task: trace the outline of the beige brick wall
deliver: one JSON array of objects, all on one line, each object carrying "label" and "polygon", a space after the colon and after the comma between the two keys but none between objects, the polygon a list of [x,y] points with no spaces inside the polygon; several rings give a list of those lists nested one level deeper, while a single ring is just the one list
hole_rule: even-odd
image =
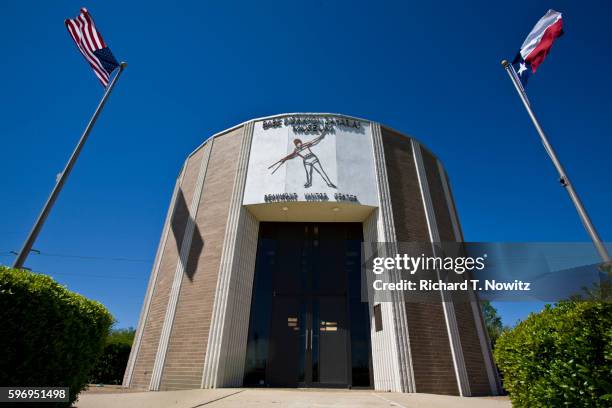
[{"label": "beige brick wall", "polygon": [[242,135],[242,127],[214,139],[196,219],[196,227],[190,253],[183,277],[160,385],[160,390],[167,390],[200,388],[210,325],[218,273],[228,214],[230,200],[236,172],[236,166]]},{"label": "beige brick wall", "polygon": [[[491,395],[491,388],[487,374],[484,357],[479,340],[471,304],[467,294],[459,293],[454,295],[454,305],[461,344],[472,395]],[[423,149],[423,160],[429,184],[429,188],[432,198],[441,241],[451,242],[460,240],[462,237],[455,237],[448,205],[442,184],[442,176],[437,161],[433,155]]]},{"label": "beige brick wall", "polygon": [[162,252],[159,271],[153,290],[151,302],[145,323],[139,350],[136,359],[130,387],[140,389],[148,389],[150,381],[161,332],[168,302],[169,293],[179,256],[180,247],[188,217],[188,204],[191,200],[193,194],[203,152],[199,151],[190,158],[186,164],[185,174],[180,187],[177,192],[174,209],[169,209],[173,214],[166,244]]},{"label": "beige brick wall", "polygon": [[[457,326],[470,386],[471,395],[487,395],[491,392],[484,359],[477,332],[471,305],[466,293],[458,293],[453,296]],[[441,242],[453,242],[461,239],[455,236],[448,205],[437,160],[427,149],[422,149],[423,161],[427,177],[439,234]]]},{"label": "beige brick wall", "polygon": [[[406,302],[406,308],[416,392],[459,395],[443,310],[441,304]],[[429,238],[427,225],[410,139],[405,136],[383,127],[382,132],[396,234],[398,242],[428,242]]]},{"label": "beige brick wall", "polygon": [[[483,353],[480,344],[471,304],[467,294],[457,292],[454,296],[454,306],[461,345],[469,380],[471,394],[475,396],[482,395],[489,395],[491,391],[487,375]],[[432,197],[434,211],[441,241],[452,242],[460,240],[460,237],[455,237],[448,205],[441,178],[445,176],[440,173],[436,158],[424,148],[422,151],[424,166],[426,170],[430,193]]]}]

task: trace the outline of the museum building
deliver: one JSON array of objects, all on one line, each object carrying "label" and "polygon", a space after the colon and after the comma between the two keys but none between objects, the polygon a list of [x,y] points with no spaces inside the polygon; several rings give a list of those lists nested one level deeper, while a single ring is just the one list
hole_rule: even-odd
[{"label": "museum building", "polygon": [[396,292],[393,301],[377,302],[366,287],[361,268],[368,243],[421,242],[462,242],[462,234],[447,175],[437,156],[413,138],[378,123],[344,115],[296,112],[251,120],[211,136],[187,158],[177,178],[144,301],[123,385],[134,389],[159,390],[230,387],[338,387],[473,396],[499,394],[501,390],[481,312],[474,292],[466,302],[435,301],[410,302],[410,293]]}]

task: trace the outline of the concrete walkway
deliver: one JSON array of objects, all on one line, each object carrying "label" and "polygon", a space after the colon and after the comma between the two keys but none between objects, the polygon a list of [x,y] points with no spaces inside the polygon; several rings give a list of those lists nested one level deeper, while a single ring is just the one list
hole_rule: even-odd
[{"label": "concrete walkway", "polygon": [[195,408],[199,407],[210,408],[235,407],[243,408],[282,407],[300,408],[311,407],[331,407],[418,408],[440,408],[444,407],[475,408],[510,408],[511,404],[506,397],[480,397],[466,398],[425,394],[406,394],[381,392],[370,390],[286,389],[203,389],[179,391],[153,392],[83,392],[75,405],[79,408],[167,408]]}]

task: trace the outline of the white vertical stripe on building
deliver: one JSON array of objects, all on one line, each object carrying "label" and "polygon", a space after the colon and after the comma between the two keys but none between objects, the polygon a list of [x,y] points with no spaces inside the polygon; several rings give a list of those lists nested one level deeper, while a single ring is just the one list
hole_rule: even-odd
[{"label": "white vertical stripe on building", "polygon": [[[405,300],[403,292],[393,291],[391,302],[381,302],[381,308],[384,330],[378,333],[373,332],[372,343],[376,342],[377,355],[372,358],[381,358],[385,361],[380,361],[377,366],[386,368],[379,376],[384,376],[384,381],[376,380],[375,372],[375,382],[383,389],[399,392],[415,392],[411,352]],[[380,124],[371,122],[371,127],[373,147],[376,170],[378,194],[380,204],[377,222],[377,241],[387,243],[381,248],[385,254],[379,254],[384,257],[388,251],[392,252],[397,246],[397,242],[385,158]],[[400,281],[399,271],[390,271],[389,281]]]},{"label": "white vertical stripe on building", "polygon": [[[376,304],[373,287],[372,286],[374,278],[371,274],[366,272],[365,280],[367,285],[368,308],[370,321],[371,341],[372,365],[374,384],[375,390],[382,390],[389,389],[389,385],[384,383],[389,376],[386,371],[388,367],[385,363],[385,359],[381,358],[383,351],[380,346],[383,340],[382,337],[383,334],[376,331],[373,309]],[[363,223],[363,232],[364,240],[362,258],[362,263],[374,256],[374,251],[378,250],[378,239],[377,222],[379,215],[379,209],[375,209]]]},{"label": "white vertical stripe on building", "polygon": [[218,386],[241,386],[244,374],[244,367],[248,334],[253,281],[257,248],[258,228],[259,224],[255,217],[249,213],[247,209],[242,206],[238,231],[237,244],[234,256],[234,265],[230,282],[228,301],[228,309],[224,318],[226,319],[221,352],[221,356],[218,379]]},{"label": "white vertical stripe on building", "polygon": [[[471,396],[468,377],[459,334],[453,303],[446,299],[445,292],[440,290],[444,314],[454,366],[459,392],[461,396]],[[416,169],[426,217],[430,240],[432,243],[432,249],[435,257],[436,253],[435,243],[439,243],[440,239],[428,183],[421,152],[420,144],[412,138],[412,146]],[[439,280],[440,278],[439,271],[436,271]]]},{"label": "white vertical stripe on building", "polygon": [[214,143],[214,138],[210,143],[205,146],[194,191],[188,212],[188,217],[180,250],[179,257],[175,272],[167,306],[152,374],[149,389],[153,391],[159,390],[163,370],[170,336],[173,324],[181,286],[185,268],[188,261],[194,231],[196,223],[196,219],[210,156],[211,156]]},{"label": "white vertical stripe on building", "polygon": [[[470,286],[469,291],[470,306],[472,310],[476,328],[488,378],[492,395],[499,395],[499,378],[494,364],[490,346],[490,341],[485,327],[479,301]],[[463,242],[464,238],[460,226],[453,197],[451,193],[446,173],[441,163],[437,161],[438,165],[438,169],[441,179],[446,201],[448,205],[448,209],[450,216],[454,234],[456,241]]]},{"label": "white vertical stripe on building", "polygon": [[134,368],[140,348],[143,332],[145,327],[154,290],[156,284],[162,257],[166,244],[175,208],[176,197],[181,185],[186,168],[187,162],[185,162],[177,179],[172,196],[162,232],[162,238],[158,247],[146,293],[144,302],[142,307],[136,332],[123,380],[123,387],[130,387]]},{"label": "white vertical stripe on building", "polygon": [[[372,341],[375,345],[373,357],[379,361],[378,367],[383,368],[379,373],[375,373],[375,387],[381,390],[403,392],[401,378],[400,357],[398,351],[399,347],[395,333],[397,329],[394,316],[394,309],[389,302],[380,302],[382,326],[383,330],[379,332],[375,332]],[[380,204],[375,222],[375,242],[383,243],[378,246],[379,256],[386,256],[387,234],[385,226],[389,219],[382,213],[390,211],[386,205],[390,200],[388,196],[382,197],[388,191],[383,186],[389,182],[386,176],[386,164],[384,158],[381,136],[379,131],[380,127],[372,123],[371,125],[373,148],[375,159],[378,195]],[[389,276],[384,277],[389,280]]]},{"label": "white vertical stripe on building", "polygon": [[[237,232],[246,221],[247,213],[242,205],[252,138],[254,122],[247,122],[244,127],[231,199],[229,205],[228,221],[226,228],[214,300],[213,311],[201,384],[202,388],[212,388],[224,386],[232,374],[231,370],[232,364],[227,361],[235,362],[234,367],[238,370],[240,366],[238,355],[231,356],[227,353],[236,352],[228,346],[233,343],[232,336],[244,336],[244,343],[248,334],[248,319],[242,319],[243,325],[237,328],[237,321],[233,321],[234,317],[230,312],[238,295],[232,290],[241,272],[252,274],[252,271],[246,271],[240,267],[239,257],[243,255],[240,251],[242,241],[245,237]],[[233,373],[234,378],[239,377],[239,373]],[[252,265],[254,267],[254,259]]]}]

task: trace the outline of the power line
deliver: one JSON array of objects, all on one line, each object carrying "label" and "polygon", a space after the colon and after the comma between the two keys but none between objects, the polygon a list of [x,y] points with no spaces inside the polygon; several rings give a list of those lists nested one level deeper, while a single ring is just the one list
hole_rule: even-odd
[{"label": "power line", "polygon": [[[82,255],[66,254],[50,253],[38,251],[32,255],[48,257],[65,258],[85,260],[101,260],[105,261],[126,262],[133,262],[150,263],[151,261],[147,259],[129,258],[125,257],[109,256],[96,256]],[[14,256],[16,252],[12,251],[7,252],[0,252],[0,256]]]},{"label": "power line", "polygon": [[31,271],[34,273],[43,274],[49,276],[57,276],[55,275],[62,276],[76,277],[95,278],[110,279],[131,280],[142,280],[142,278],[136,277],[123,276],[105,275],[83,274],[58,273],[46,273],[38,271]]},{"label": "power line", "polygon": [[96,256],[79,255],[63,254],[59,254],[42,252],[37,255],[51,257],[69,258],[91,260],[105,260],[127,262],[144,262],[148,263],[151,261],[147,259],[141,259],[121,257],[111,256],[106,257]]}]

